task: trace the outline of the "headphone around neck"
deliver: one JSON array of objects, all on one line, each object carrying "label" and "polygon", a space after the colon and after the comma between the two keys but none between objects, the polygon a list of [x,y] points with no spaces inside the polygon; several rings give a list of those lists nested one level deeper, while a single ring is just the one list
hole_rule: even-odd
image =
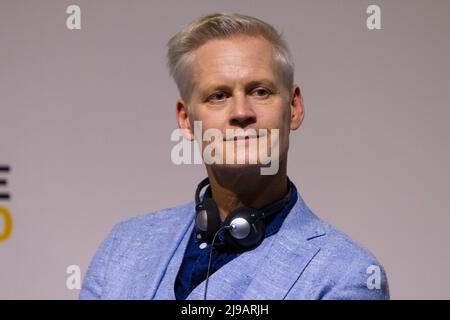
[{"label": "headphone around neck", "polygon": [[[226,244],[238,251],[243,251],[248,250],[257,246],[262,242],[265,236],[265,219],[281,210],[289,200],[291,193],[290,182],[288,178],[288,191],[285,197],[260,209],[249,207],[244,207],[238,208],[230,213],[221,226],[225,229],[224,238]],[[202,201],[200,198],[200,193],[205,187],[209,185],[209,179],[205,178],[198,186],[195,193],[196,213],[195,224],[200,231],[203,240],[211,241],[221,225],[220,213],[216,202],[205,192]]]}]

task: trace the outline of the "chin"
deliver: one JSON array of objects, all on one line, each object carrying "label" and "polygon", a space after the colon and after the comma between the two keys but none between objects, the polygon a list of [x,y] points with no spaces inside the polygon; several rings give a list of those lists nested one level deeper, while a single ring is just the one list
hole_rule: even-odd
[{"label": "chin", "polygon": [[210,165],[210,167],[217,170],[230,171],[237,171],[235,172],[242,171],[259,171],[262,165],[258,164],[253,164],[245,163],[243,164],[216,164]]}]

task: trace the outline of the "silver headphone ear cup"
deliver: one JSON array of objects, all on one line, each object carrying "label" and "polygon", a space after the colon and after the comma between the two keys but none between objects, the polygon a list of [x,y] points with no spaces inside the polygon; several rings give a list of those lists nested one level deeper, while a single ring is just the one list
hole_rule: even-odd
[{"label": "silver headphone ear cup", "polygon": [[265,223],[261,220],[255,220],[258,215],[258,210],[250,207],[244,207],[236,210],[229,214],[223,224],[229,226],[234,225],[234,227],[229,229],[225,233],[225,240],[227,244],[239,251],[244,251],[255,247],[261,243],[265,235]]},{"label": "silver headphone ear cup", "polygon": [[229,231],[232,236],[236,239],[243,239],[247,237],[250,233],[251,231],[251,227],[249,221],[241,217],[238,217],[231,220],[230,225],[233,228],[229,229]]},{"label": "silver headphone ear cup", "polygon": [[207,215],[207,211],[202,207],[198,208],[198,209],[195,221],[197,227],[200,231],[205,232],[207,231],[208,220]]},{"label": "silver headphone ear cup", "polygon": [[210,198],[205,198],[202,203],[198,204],[196,207],[196,213],[195,222],[198,229],[205,234],[206,238],[204,240],[211,241],[215,233],[218,229],[221,223],[219,211],[217,206],[214,200]]}]

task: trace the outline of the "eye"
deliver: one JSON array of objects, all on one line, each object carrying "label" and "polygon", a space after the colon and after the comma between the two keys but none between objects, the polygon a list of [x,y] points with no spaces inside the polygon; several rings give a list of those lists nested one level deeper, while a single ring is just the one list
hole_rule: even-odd
[{"label": "eye", "polygon": [[207,100],[209,101],[218,102],[225,100],[227,98],[227,94],[225,92],[221,91],[217,92],[216,92],[208,97]]},{"label": "eye", "polygon": [[252,95],[256,95],[258,97],[268,97],[270,95],[270,91],[264,88],[260,87],[258,88],[257,88],[252,91]]}]

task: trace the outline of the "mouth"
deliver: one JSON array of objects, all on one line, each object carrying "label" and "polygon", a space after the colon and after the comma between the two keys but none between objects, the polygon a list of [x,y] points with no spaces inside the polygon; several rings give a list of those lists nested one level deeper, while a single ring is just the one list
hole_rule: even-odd
[{"label": "mouth", "polygon": [[245,134],[241,134],[231,135],[225,136],[224,141],[230,141],[247,140],[260,138],[266,136],[266,133],[263,131],[258,134],[251,134],[253,133]]},{"label": "mouth", "polygon": [[233,141],[244,140],[255,139],[259,137],[256,135],[247,135],[245,136],[235,136],[231,139],[229,139],[226,141],[235,140]]}]

